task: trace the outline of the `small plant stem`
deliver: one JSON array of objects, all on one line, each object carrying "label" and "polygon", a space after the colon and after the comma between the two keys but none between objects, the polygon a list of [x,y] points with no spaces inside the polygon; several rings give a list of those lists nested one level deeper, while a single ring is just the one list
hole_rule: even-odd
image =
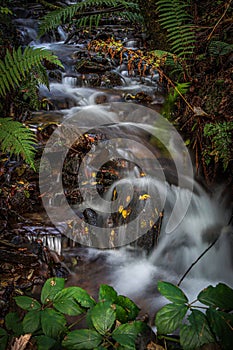
[{"label": "small plant stem", "polygon": [[114,345],[106,336],[105,341],[114,348]]},{"label": "small plant stem", "polygon": [[180,340],[172,337],[164,336],[158,336],[158,339],[163,339],[168,341],[172,341],[178,343],[180,343]]},{"label": "small plant stem", "polygon": [[217,22],[213,28],[207,39],[208,42],[211,38],[217,27],[225,15],[228,9],[229,8],[232,1],[233,0],[230,0],[226,5],[226,7],[222,15]]},{"label": "small plant stem", "polygon": [[168,82],[175,90],[180,96],[184,101],[189,108],[194,114],[195,112],[193,108],[184,96],[175,85],[171,79],[165,74],[164,73],[161,69],[157,67],[158,72],[163,76],[165,77],[165,78]]},{"label": "small plant stem", "polygon": [[84,315],[76,321],[70,325],[69,324],[68,329],[70,329],[84,319],[86,315]]}]

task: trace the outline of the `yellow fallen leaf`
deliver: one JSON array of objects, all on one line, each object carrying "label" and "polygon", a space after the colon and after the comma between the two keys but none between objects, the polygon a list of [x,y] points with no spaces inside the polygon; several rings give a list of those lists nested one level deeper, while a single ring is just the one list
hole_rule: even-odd
[{"label": "yellow fallen leaf", "polygon": [[124,209],[123,205],[120,205],[118,211],[120,213],[122,213],[123,209]]},{"label": "yellow fallen leaf", "polygon": [[124,219],[129,215],[130,215],[131,211],[131,209],[126,209],[122,210],[122,213],[121,213]]},{"label": "yellow fallen leaf", "polygon": [[145,200],[151,197],[150,196],[149,194],[144,194],[139,196],[139,200]]}]

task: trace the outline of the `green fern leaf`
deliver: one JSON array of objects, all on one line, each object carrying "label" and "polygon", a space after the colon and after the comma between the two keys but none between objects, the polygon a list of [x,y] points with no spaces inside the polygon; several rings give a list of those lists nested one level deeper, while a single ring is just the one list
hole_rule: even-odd
[{"label": "green fern leaf", "polygon": [[19,122],[15,121],[10,118],[0,118],[0,142],[1,148],[3,152],[9,152],[10,155],[14,154],[17,155],[21,155],[25,162],[31,166],[35,170],[34,158],[35,154],[35,150],[36,138],[33,132],[29,129],[24,126]]},{"label": "green fern leaf", "polygon": [[[42,64],[43,60],[46,60],[63,68],[63,66],[56,56],[49,51],[42,48],[34,48],[27,46],[23,52],[21,47],[17,48],[17,52],[14,48],[11,54],[8,50],[3,61],[0,59],[0,95],[3,96],[9,91],[16,86],[19,86],[20,82],[26,78],[26,75],[30,73],[33,68],[37,68],[41,73],[42,69]],[[48,86],[47,81],[45,86]],[[42,80],[45,82],[45,79]]]},{"label": "green fern leaf", "polygon": [[203,153],[204,159],[207,156],[213,156],[216,164],[220,159],[222,162],[224,171],[228,168],[229,162],[233,160],[232,146],[233,138],[233,122],[220,122],[218,123],[207,123],[204,128],[204,135],[210,138],[211,142],[211,148],[208,153],[206,150]]},{"label": "green fern leaf", "polygon": [[210,54],[210,55],[215,56],[224,55],[229,54],[233,52],[233,44],[229,44],[221,41],[213,41],[215,40],[211,41],[209,45],[208,50]]},{"label": "green fern leaf", "polygon": [[159,21],[162,27],[167,30],[167,38],[170,43],[171,51],[183,58],[190,55],[193,51],[195,47],[195,37],[192,26],[189,24],[191,16],[189,14],[187,10],[188,4],[186,4],[181,0],[159,0],[155,3],[157,3],[159,14]]}]

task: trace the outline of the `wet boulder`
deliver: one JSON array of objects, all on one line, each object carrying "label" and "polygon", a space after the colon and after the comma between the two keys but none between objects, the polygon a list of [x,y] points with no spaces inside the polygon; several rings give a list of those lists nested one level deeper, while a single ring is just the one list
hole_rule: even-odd
[{"label": "wet boulder", "polygon": [[76,71],[80,73],[101,73],[106,72],[106,71],[111,69],[112,68],[108,60],[103,59],[99,60],[93,58],[89,58],[87,59],[83,59],[77,62],[75,66]]}]

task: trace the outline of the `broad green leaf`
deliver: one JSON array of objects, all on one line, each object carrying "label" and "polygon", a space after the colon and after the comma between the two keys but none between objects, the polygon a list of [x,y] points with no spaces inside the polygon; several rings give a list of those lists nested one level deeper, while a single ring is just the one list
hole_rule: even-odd
[{"label": "broad green leaf", "polygon": [[69,289],[70,293],[73,297],[82,307],[87,308],[93,307],[96,303],[94,299],[89,295],[87,291],[79,287],[70,287],[66,289]]},{"label": "broad green leaf", "polygon": [[61,334],[66,330],[66,321],[65,317],[61,314],[52,309],[46,309],[41,312],[41,323],[42,329],[44,334],[52,338],[57,339],[58,339]]},{"label": "broad green leaf", "polygon": [[108,301],[112,303],[114,303],[117,297],[117,293],[114,289],[114,288],[108,285],[102,284],[99,289],[99,301]]},{"label": "broad green leaf", "polygon": [[136,349],[135,344],[138,332],[137,328],[134,323],[129,323],[120,325],[120,326],[113,331],[112,335],[113,339],[119,343],[119,344],[128,348],[129,349]]},{"label": "broad green leaf", "polygon": [[120,295],[119,295],[114,303],[119,305],[122,307],[126,310],[128,315],[128,319],[129,321],[133,320],[137,317],[140,310],[138,306],[130,299],[127,297]]},{"label": "broad green leaf", "polygon": [[66,288],[57,293],[53,301],[53,305],[55,309],[56,309],[62,313],[72,316],[75,316],[80,314],[83,313],[83,309],[82,309],[74,298],[73,299],[74,292],[71,291],[70,288]]},{"label": "broad green leaf", "polygon": [[39,329],[40,327],[40,319],[41,311],[37,311],[34,310],[30,311],[25,315],[25,316],[23,320],[23,328],[25,333],[33,333]]},{"label": "broad green leaf", "polygon": [[180,288],[176,286],[171,283],[167,282],[159,281],[157,285],[158,287],[159,292],[169,300],[177,304],[183,304],[188,302],[188,298],[187,297]]},{"label": "broad green leaf", "polygon": [[111,303],[109,302],[100,302],[91,310],[90,311],[91,315],[91,319],[95,328],[99,333],[103,335],[110,330],[114,323],[116,319],[116,315],[114,310],[111,307]]},{"label": "broad green leaf", "polygon": [[112,307],[115,310],[116,314],[116,319],[121,323],[126,323],[128,320],[128,314],[126,310],[121,306],[117,304],[113,304]]},{"label": "broad green leaf", "polygon": [[135,327],[137,334],[142,333],[146,330],[148,326],[146,325],[147,324],[141,321],[134,321],[134,323],[133,323]]},{"label": "broad green leaf", "polygon": [[210,308],[209,308],[206,313],[207,318],[209,322],[210,326],[217,338],[223,346],[224,350],[232,350],[233,338],[233,314],[227,313]]},{"label": "broad green leaf", "polygon": [[168,304],[163,307],[157,312],[155,320],[155,324],[157,328],[158,333],[163,334],[169,334],[171,333],[181,326],[183,318],[188,310],[188,306],[184,305],[176,304],[171,303],[173,304]]},{"label": "broad green leaf", "polygon": [[15,312],[9,312],[5,317],[5,325],[8,330],[12,330],[16,336],[23,334],[23,326],[18,314]]},{"label": "broad green leaf", "polygon": [[69,332],[67,336],[65,338],[62,343],[62,346],[70,350],[80,350],[89,349],[91,350],[99,346],[102,341],[102,336],[95,331],[94,330],[84,329],[79,329],[81,330],[76,330]]},{"label": "broad green leaf", "polygon": [[19,296],[14,298],[16,302],[16,304],[24,310],[30,311],[33,310],[39,310],[41,309],[41,305],[36,299],[26,296]]},{"label": "broad green leaf", "polygon": [[8,335],[5,329],[1,328],[0,329],[0,350],[5,350],[7,346],[8,339]]},{"label": "broad green leaf", "polygon": [[37,349],[40,350],[48,350],[54,347],[55,347],[56,343],[57,343],[56,340],[44,335],[40,335],[42,336],[36,336],[35,338],[37,345]]},{"label": "broad green leaf", "polygon": [[233,309],[233,291],[230,287],[225,284],[221,283],[220,283],[215,287],[211,286],[211,285],[206,288],[200,292],[198,296],[198,300],[202,303],[206,305],[211,306],[215,308],[217,307],[225,311],[232,311]]},{"label": "broad green leaf", "polygon": [[41,302],[44,304],[46,304],[50,302],[51,301],[53,301],[57,293],[61,291],[64,287],[65,282],[64,278],[63,278],[54,277],[47,280],[44,285],[41,292]]},{"label": "broad green leaf", "polygon": [[187,317],[190,323],[190,325],[185,324],[181,326],[180,331],[180,343],[184,350],[193,350],[205,344],[212,343],[216,342],[215,341],[214,337],[208,325],[206,317],[201,311],[197,310],[193,310],[191,314]]}]

